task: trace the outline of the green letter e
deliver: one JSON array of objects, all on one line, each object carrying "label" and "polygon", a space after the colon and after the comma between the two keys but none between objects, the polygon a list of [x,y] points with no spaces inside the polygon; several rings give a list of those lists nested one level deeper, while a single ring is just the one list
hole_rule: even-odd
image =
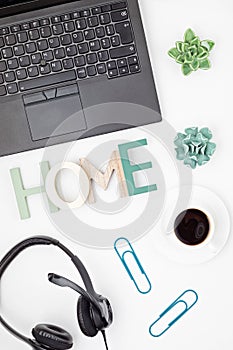
[{"label": "green letter e", "polygon": [[131,165],[128,154],[128,150],[130,149],[139,147],[147,145],[147,139],[131,142],[124,144],[118,145],[120,155],[126,181],[129,195],[132,196],[157,190],[157,186],[155,185],[156,184],[147,186],[139,187],[137,188],[134,181],[133,174],[135,172],[144,170],[152,168],[152,163],[150,162],[139,164]]}]

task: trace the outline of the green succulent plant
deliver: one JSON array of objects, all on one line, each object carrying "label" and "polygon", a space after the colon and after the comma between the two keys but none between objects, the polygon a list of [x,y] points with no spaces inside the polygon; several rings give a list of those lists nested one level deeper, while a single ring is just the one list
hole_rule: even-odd
[{"label": "green succulent plant", "polygon": [[187,76],[193,72],[198,70],[199,68],[205,70],[209,69],[212,66],[208,58],[211,51],[215,45],[214,41],[209,40],[205,40],[201,41],[199,37],[195,35],[195,33],[189,28],[185,33],[184,38],[184,42],[180,41],[176,41],[176,47],[169,50],[168,55],[177,61],[176,62],[182,65],[182,71],[185,76]]},{"label": "green succulent plant", "polygon": [[216,149],[216,144],[210,141],[212,138],[212,132],[207,128],[203,128],[199,130],[197,127],[185,128],[185,133],[178,133],[174,141],[176,148],[175,148],[177,155],[177,159],[183,161],[185,165],[186,165],[194,169],[198,166],[201,166],[205,164],[210,160]]}]

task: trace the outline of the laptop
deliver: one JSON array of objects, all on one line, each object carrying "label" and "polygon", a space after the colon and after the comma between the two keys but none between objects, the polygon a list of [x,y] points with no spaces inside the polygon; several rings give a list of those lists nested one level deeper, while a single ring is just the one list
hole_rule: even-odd
[{"label": "laptop", "polygon": [[[66,1],[62,0],[0,0],[0,156],[4,156],[57,144],[161,121],[161,114],[150,62],[137,0],[117,0],[113,1],[93,0]],[[153,111],[153,113],[128,113],[126,108],[125,113],[119,115],[118,103],[129,105],[139,105]],[[109,106],[98,113],[94,106]]]}]

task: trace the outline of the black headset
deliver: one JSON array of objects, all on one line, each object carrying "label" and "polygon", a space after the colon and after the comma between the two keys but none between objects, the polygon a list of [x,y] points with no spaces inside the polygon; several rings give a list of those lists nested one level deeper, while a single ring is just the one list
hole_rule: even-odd
[{"label": "black headset", "polygon": [[[88,337],[95,337],[99,331],[102,333],[107,350],[108,348],[106,338],[105,329],[110,326],[113,320],[113,314],[111,306],[108,299],[96,293],[91,280],[86,269],[80,259],[76,256],[67,248],[58,241],[52,238],[44,236],[37,236],[25,240],[13,247],[5,256],[0,263],[0,279],[7,268],[14,259],[25,249],[37,245],[53,245],[59,248],[69,256],[71,260],[78,270],[84,283],[86,290],[73,282],[61,276],[50,273],[48,276],[50,282],[62,287],[68,287],[80,294],[77,307],[77,317],[81,331]],[[66,331],[60,327],[48,324],[40,324],[34,327],[32,331],[33,339],[28,338],[17,331],[12,327],[0,316],[0,323],[14,336],[28,344],[35,350],[66,350],[72,348],[73,344],[72,336]]]}]

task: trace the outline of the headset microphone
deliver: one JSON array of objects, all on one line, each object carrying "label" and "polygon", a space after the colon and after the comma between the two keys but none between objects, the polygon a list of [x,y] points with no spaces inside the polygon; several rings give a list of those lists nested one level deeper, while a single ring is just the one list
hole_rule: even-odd
[{"label": "headset microphone", "polygon": [[94,306],[97,310],[101,311],[101,309],[99,306],[99,304],[93,296],[87,292],[82,288],[73,282],[66,278],[53,273],[49,273],[48,276],[48,280],[52,283],[58,286],[63,287],[67,287],[75,291],[81,295]]},{"label": "headset microphone", "polygon": [[[48,278],[50,282],[57,285],[61,287],[67,287],[77,292],[88,302],[101,314],[102,318],[106,320],[105,324],[103,328],[104,329],[109,326],[112,322],[112,315],[110,319],[109,318],[109,303],[107,299],[102,297],[101,295],[97,296],[99,297],[99,301],[97,303],[96,299],[82,288],[75,283],[64,277],[53,273],[48,273]],[[101,330],[103,329],[98,329]]]},{"label": "headset microphone", "polygon": [[[52,238],[45,236],[37,236],[25,240],[13,247],[4,257],[0,263],[0,279],[11,262],[25,249],[37,245],[53,245],[61,249],[65,254],[69,256],[71,260],[79,272],[85,286],[85,289],[66,278],[52,273],[47,276],[50,282],[61,287],[68,287],[80,294],[77,307],[77,314],[78,322],[82,332],[89,337],[94,337],[100,332],[102,333],[106,349],[108,350],[105,329],[110,326],[113,320],[113,315],[111,306],[107,298],[104,297],[95,292],[91,279],[86,269],[79,258],[76,256],[67,248],[58,241]],[[11,334],[32,347],[35,350],[67,350],[73,347],[73,340],[71,335],[66,331],[58,326],[47,324],[40,324],[34,327],[32,331],[33,339],[31,339],[17,331],[5,321],[0,314],[0,322]]]},{"label": "headset microphone", "polygon": [[54,284],[61,287],[66,287],[71,289],[80,294],[86,301],[90,302],[93,307],[98,311],[99,311],[102,317],[106,321],[101,329],[98,329],[102,334],[106,348],[106,350],[108,350],[108,346],[106,337],[105,328],[107,328],[112,322],[112,315],[110,319],[109,318],[109,309],[110,305],[107,299],[100,296],[99,296],[102,300],[101,304],[100,301],[97,303],[95,298],[75,283],[64,277],[53,273],[49,273],[48,276],[49,281]]}]

